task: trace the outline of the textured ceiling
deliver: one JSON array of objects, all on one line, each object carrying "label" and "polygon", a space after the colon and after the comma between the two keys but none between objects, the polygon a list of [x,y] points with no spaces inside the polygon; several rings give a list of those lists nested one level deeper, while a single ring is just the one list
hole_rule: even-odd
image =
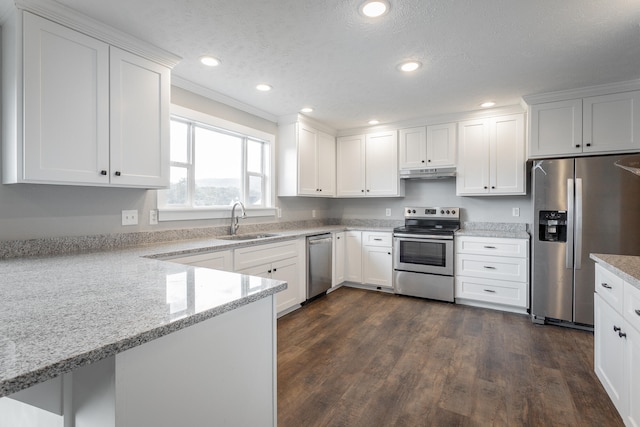
[{"label": "textured ceiling", "polygon": [[[310,116],[336,129],[362,127],[372,118],[388,123],[441,114],[475,110],[483,100],[495,100],[499,106],[517,104],[523,95],[636,79],[640,78],[640,0],[390,0],[391,11],[382,18],[368,19],[358,13],[359,0],[60,0],[58,2],[182,57],[173,74],[275,116],[294,114],[306,104],[316,109]],[[417,59],[425,65],[412,75],[401,74],[395,67],[404,59]],[[222,59],[222,66],[212,69],[201,66],[197,58],[206,52]],[[256,91],[254,86],[260,82],[270,83],[275,89],[267,94]]]}]

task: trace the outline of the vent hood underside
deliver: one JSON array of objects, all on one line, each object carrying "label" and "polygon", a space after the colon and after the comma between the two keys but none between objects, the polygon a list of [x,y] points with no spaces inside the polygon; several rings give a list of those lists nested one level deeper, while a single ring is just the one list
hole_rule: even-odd
[{"label": "vent hood underside", "polygon": [[438,179],[451,178],[456,176],[456,168],[430,168],[428,169],[400,170],[400,179]]}]

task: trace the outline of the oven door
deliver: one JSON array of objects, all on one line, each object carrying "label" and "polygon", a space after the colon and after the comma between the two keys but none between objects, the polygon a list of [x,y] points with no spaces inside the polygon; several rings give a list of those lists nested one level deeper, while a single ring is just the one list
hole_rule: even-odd
[{"label": "oven door", "polygon": [[394,270],[425,273],[452,276],[454,272],[453,259],[453,247],[454,241],[451,239],[438,239],[414,237],[394,237]]}]

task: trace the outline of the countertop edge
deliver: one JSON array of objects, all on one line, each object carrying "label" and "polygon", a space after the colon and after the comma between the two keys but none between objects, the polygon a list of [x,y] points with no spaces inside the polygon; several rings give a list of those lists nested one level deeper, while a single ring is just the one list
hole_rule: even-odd
[{"label": "countertop edge", "polygon": [[622,279],[638,289],[640,289],[640,256],[625,255],[605,254],[591,253],[589,257],[604,268],[622,278]]}]

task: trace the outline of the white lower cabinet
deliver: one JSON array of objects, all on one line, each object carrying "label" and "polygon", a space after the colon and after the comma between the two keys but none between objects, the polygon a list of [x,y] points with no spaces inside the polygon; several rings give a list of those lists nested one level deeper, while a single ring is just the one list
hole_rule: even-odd
[{"label": "white lower cabinet", "polygon": [[229,271],[233,271],[233,254],[231,250],[224,251],[220,251],[174,258],[166,259],[167,261],[200,267],[204,267],[218,270]]},{"label": "white lower cabinet", "polygon": [[640,426],[640,290],[628,283],[623,281],[623,297],[619,304],[616,299],[612,299],[606,288],[599,286],[602,282],[599,277],[606,277],[614,274],[596,263],[596,292],[594,298],[594,369],[596,374],[627,426]]},{"label": "white lower cabinet", "polygon": [[332,249],[332,289],[342,284],[345,280],[346,252],[346,232],[338,232],[333,234]]},{"label": "white lower cabinet", "polygon": [[455,276],[455,299],[456,303],[479,306],[521,313],[526,313],[529,303],[529,273],[528,268],[529,262],[528,253],[529,243],[528,239],[512,239],[485,237],[460,236],[456,238]]},{"label": "white lower cabinet", "polygon": [[369,285],[391,289],[392,287],[392,234],[387,232],[349,231],[346,234],[346,256],[345,281],[351,282],[357,284]]},{"label": "white lower cabinet", "polygon": [[304,257],[299,255],[305,253],[305,239],[268,244],[262,244],[236,249],[234,255],[234,272],[279,280],[288,281],[288,288],[276,294],[276,309],[277,313],[287,312],[304,301],[306,297],[305,286],[306,282],[305,273],[306,269]]}]

